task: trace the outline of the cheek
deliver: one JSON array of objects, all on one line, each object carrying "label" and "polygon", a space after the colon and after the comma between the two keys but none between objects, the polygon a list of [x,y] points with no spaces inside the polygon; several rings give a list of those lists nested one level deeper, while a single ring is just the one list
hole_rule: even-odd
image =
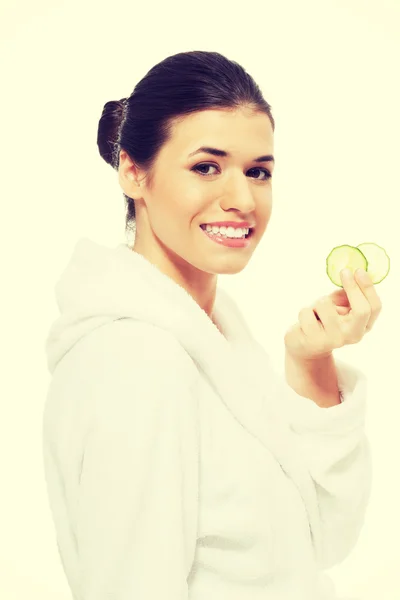
[{"label": "cheek", "polygon": [[259,197],[255,199],[256,205],[256,213],[260,218],[264,219],[268,219],[272,211],[272,194],[269,189],[268,192]]},{"label": "cheek", "polygon": [[194,212],[198,206],[200,209],[208,199],[212,198],[211,191],[206,192],[204,184],[203,185],[192,178],[182,176],[173,178],[171,176],[168,178],[166,177],[167,183],[163,185],[159,195],[161,198],[165,198],[166,202],[173,210],[180,211],[186,209],[189,214],[191,206]]},{"label": "cheek", "polygon": [[272,215],[272,199],[266,199],[264,198],[258,205],[256,212],[256,220],[259,224],[261,232],[264,232],[266,227],[267,227]]},{"label": "cheek", "polygon": [[213,195],[210,191],[206,192],[204,187],[199,187],[191,183],[182,193],[181,199],[185,206],[189,206],[192,208],[192,212],[196,212],[196,210],[201,210],[209,202],[215,197],[215,192]]},{"label": "cheek", "polygon": [[209,194],[205,194],[203,190],[199,190],[199,188],[192,184],[191,184],[185,188],[178,189],[174,196],[173,200],[172,209],[178,221],[186,224],[189,228],[191,221],[196,220],[196,217],[203,214],[208,204],[212,202],[213,195]]},{"label": "cheek", "polygon": [[167,244],[174,242],[179,239],[183,241],[186,234],[190,234],[193,227],[192,222],[196,221],[196,217],[203,212],[205,203],[202,201],[201,196],[197,191],[178,189],[164,189],[162,193],[158,198],[151,217],[154,229],[158,236],[164,239]]},{"label": "cheek", "polygon": [[264,217],[267,221],[269,220],[272,214],[272,207],[273,209],[272,201],[269,201],[265,206],[263,211]]}]

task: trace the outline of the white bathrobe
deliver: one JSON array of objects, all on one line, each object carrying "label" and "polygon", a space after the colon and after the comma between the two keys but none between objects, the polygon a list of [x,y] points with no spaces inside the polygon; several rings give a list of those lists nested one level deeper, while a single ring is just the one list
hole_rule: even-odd
[{"label": "white bathrobe", "polygon": [[43,414],[43,445],[46,480],[58,551],[74,600],[325,600],[337,598],[332,581],[323,571],[343,561],[354,548],[364,521],[371,485],[371,457],[365,433],[366,379],[362,372],[336,358],[343,403],[326,409],[294,392],[273,369],[267,353],[252,335],[232,298],[218,286],[213,315],[218,328],[187,292],[125,243],[109,249],[85,238],[78,241],[70,261],[56,285],[56,298],[61,315],[52,325],[46,344],[49,370],[52,376]]}]

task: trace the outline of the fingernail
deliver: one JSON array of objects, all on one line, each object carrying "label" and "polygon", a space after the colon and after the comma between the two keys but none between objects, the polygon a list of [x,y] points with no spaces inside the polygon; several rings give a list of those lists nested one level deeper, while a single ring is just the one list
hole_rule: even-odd
[{"label": "fingernail", "polygon": [[364,269],[360,268],[358,269],[357,269],[356,273],[359,280],[364,283],[368,283],[370,282],[370,278],[368,274]]},{"label": "fingernail", "polygon": [[345,282],[348,282],[352,280],[353,278],[352,272],[351,269],[347,268],[346,268],[341,271],[342,280]]}]

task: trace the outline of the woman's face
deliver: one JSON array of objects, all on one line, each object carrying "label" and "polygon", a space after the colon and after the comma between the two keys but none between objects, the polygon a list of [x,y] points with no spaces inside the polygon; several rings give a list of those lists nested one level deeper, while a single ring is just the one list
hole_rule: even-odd
[{"label": "woman's face", "polygon": [[[242,110],[234,112],[219,110],[207,110],[190,115],[174,125],[172,137],[162,148],[155,164],[151,186],[146,188],[146,182],[139,187],[135,180],[141,180],[144,174],[134,166],[123,150],[120,155],[120,182],[126,194],[135,199],[137,228],[134,249],[177,280],[183,276],[188,280],[205,276],[238,273],[246,266],[264,233],[272,212],[272,185],[270,176],[274,168],[273,160],[255,161],[259,157],[273,155],[273,129],[268,115]],[[246,221],[254,226],[246,246],[232,247],[218,243],[206,234],[200,225],[228,221],[239,222]],[[229,156],[217,156],[203,151],[190,156],[202,146],[225,151]]]}]

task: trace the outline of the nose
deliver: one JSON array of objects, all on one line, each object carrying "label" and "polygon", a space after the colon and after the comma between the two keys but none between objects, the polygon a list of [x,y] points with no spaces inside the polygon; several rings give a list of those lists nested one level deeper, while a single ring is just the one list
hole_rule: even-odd
[{"label": "nose", "polygon": [[223,196],[222,194],[221,206],[226,210],[233,208],[247,214],[255,210],[255,200],[254,195],[247,177],[243,174],[238,176],[232,176],[229,181],[225,186]]}]

